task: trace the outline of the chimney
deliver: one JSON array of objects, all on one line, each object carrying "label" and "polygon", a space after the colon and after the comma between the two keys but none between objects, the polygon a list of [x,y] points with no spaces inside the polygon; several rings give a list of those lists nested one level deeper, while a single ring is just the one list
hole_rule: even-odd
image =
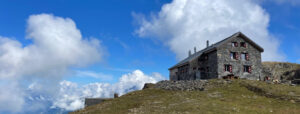
[{"label": "chimney", "polygon": [[191,51],[190,49],[188,54],[190,55],[188,55],[190,58],[191,54]]},{"label": "chimney", "polygon": [[209,47],[209,40],[207,40],[207,47]]},{"label": "chimney", "polygon": [[194,49],[194,53],[198,52],[197,51],[195,46]]}]

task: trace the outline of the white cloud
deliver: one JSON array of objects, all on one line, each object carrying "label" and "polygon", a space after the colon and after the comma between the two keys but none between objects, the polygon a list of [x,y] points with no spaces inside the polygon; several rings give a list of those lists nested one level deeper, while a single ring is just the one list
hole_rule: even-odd
[{"label": "white cloud", "polygon": [[205,43],[207,39],[212,43],[219,41],[231,35],[236,32],[240,31],[244,33],[266,50],[262,55],[262,59],[265,61],[273,61],[271,60],[281,61],[285,59],[283,54],[279,52],[279,41],[268,32],[269,16],[267,12],[256,3],[250,0],[173,0],[172,2],[164,5],[159,13],[151,15],[151,19],[147,19],[139,14],[133,14],[133,15],[141,25],[135,32],[141,37],[150,37],[155,38],[161,41],[166,45],[176,54],[178,59],[182,59],[188,56],[188,50],[192,50],[195,45],[198,49],[202,49],[206,46]]},{"label": "white cloud", "polygon": [[119,95],[122,95],[128,92],[142,89],[145,83],[157,83],[155,82],[165,79],[158,73],[154,73],[151,75],[147,75],[143,73],[143,72],[139,70],[136,70],[132,72],[124,75],[123,74],[120,78],[119,82],[114,84],[102,83],[93,83],[81,86],[75,83],[67,81],[62,81],[60,84],[60,90],[57,97],[53,100],[53,105],[50,107],[55,108],[59,108],[67,110],[74,110],[85,107],[84,106],[84,98],[100,98],[98,97],[106,98],[113,97],[114,92],[115,93],[119,93]]},{"label": "white cloud", "polygon": [[[27,93],[26,86],[31,83],[35,84],[33,93],[38,94],[45,94],[51,96],[55,96],[56,92],[58,89],[58,85],[63,75],[68,72],[70,67],[81,67],[100,61],[104,52],[99,40],[95,39],[83,39],[80,31],[76,28],[76,24],[71,19],[67,18],[57,17],[50,14],[40,14],[38,15],[31,15],[27,21],[27,27],[26,32],[28,40],[32,40],[32,43],[28,45],[24,45],[20,42],[16,40],[4,37],[0,37],[0,91],[0,101],[2,105],[0,105],[0,111],[14,111],[12,112],[24,111],[23,108],[29,106],[25,100],[25,96],[31,97],[31,93]],[[74,106],[78,105],[75,101]],[[34,107],[30,108],[34,110]]]},{"label": "white cloud", "polygon": [[3,83],[5,82],[1,82],[5,80],[2,80],[0,83],[0,92],[1,90],[0,97],[0,112],[1,114],[1,110],[10,110],[12,112],[16,112],[22,109],[22,105],[23,106],[25,102],[23,98],[24,94],[23,91],[22,91],[17,87],[16,83],[7,82]]},{"label": "white cloud", "polygon": [[[27,39],[32,40],[31,44],[25,46],[19,41],[4,37],[0,37],[0,106],[0,113],[61,113],[66,110],[70,111],[77,109],[82,108],[84,104],[83,102],[85,97],[112,97],[115,92],[121,95],[131,91],[141,89],[146,82],[150,82],[153,83],[158,81],[164,79],[159,73],[154,73],[150,75],[146,75],[141,70],[136,70],[121,77],[118,83],[114,84],[102,83],[93,83],[85,85],[79,85],[75,83],[67,81],[61,81],[62,77],[67,73],[72,72],[71,68],[85,66],[100,61],[104,53],[99,41],[95,39],[83,39],[80,32],[76,27],[75,23],[71,19],[59,17],[47,14],[31,15],[27,22],[27,27],[26,31],[27,35]],[[87,71],[78,71],[74,73],[78,76],[85,76],[103,79],[109,79],[111,76],[100,73],[98,73]]]},{"label": "white cloud", "polygon": [[75,74],[76,76],[83,77],[89,77],[99,79],[108,81],[106,80],[112,80],[113,78],[112,77],[114,76],[102,73],[95,72],[89,71],[76,71]]},{"label": "white cloud", "polygon": [[163,80],[164,78],[161,74],[157,73],[153,73],[151,76],[145,75],[142,71],[138,70],[136,70],[133,72],[128,74],[122,75],[122,76],[119,81],[119,83],[115,85],[115,89],[114,90],[121,95],[126,93],[130,91],[141,89],[144,85],[146,83],[155,83],[160,80]]}]

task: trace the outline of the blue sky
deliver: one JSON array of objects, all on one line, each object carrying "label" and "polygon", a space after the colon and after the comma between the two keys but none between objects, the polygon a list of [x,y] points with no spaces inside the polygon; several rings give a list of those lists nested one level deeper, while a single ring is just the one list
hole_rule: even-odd
[{"label": "blue sky", "polygon": [[[58,16],[71,18],[76,23],[77,27],[81,32],[84,37],[92,37],[99,38],[107,50],[107,54],[100,64],[96,64],[86,69],[115,76],[113,80],[108,82],[113,82],[118,81],[118,77],[125,73],[123,71],[128,72],[137,69],[142,69],[145,73],[158,72],[162,73],[164,76],[168,76],[168,67],[176,62],[174,54],[161,44],[156,43],[149,39],[142,39],[135,35],[134,34],[135,24],[132,14],[134,12],[142,13],[149,14],[147,13],[158,11],[163,4],[170,1],[149,1],[145,0],[127,1],[116,0],[104,1],[97,1],[89,0],[83,3],[79,0],[71,1],[59,0],[55,1],[44,1],[34,0],[32,1],[17,1],[19,2],[2,1],[0,12],[1,17],[0,21],[0,32],[1,36],[13,37],[25,44],[29,44],[32,42],[25,38],[26,21],[31,14],[49,13]],[[81,81],[77,79],[70,79]],[[89,80],[89,82],[94,80]]]},{"label": "blue sky", "polygon": [[[145,38],[139,38],[134,32],[137,26],[132,14],[133,12],[147,14],[158,12],[163,4],[171,2],[170,0],[138,0],[124,1],[120,0],[100,1],[96,1],[90,0],[83,2],[79,0],[71,0],[73,1],[63,0],[39,1],[40,0],[21,1],[13,2],[5,0],[0,3],[0,35],[15,38],[25,44],[31,44],[31,41],[25,38],[26,21],[31,14],[49,13],[58,16],[71,18],[74,21],[84,37],[92,37],[99,38],[108,51],[105,60],[101,61],[104,63],[94,65],[88,69],[98,72],[102,72],[108,74],[116,76],[121,76],[124,72],[136,69],[140,69],[147,73],[155,72],[159,72],[166,77],[168,76],[168,68],[177,62],[174,54],[165,46],[161,43]],[[270,32],[277,36],[281,42],[280,50],[285,53],[287,58],[286,61],[290,62],[299,63],[300,55],[297,51],[300,47],[300,40],[299,42],[300,32],[299,24],[300,16],[300,7],[297,5],[292,5],[287,3],[283,4],[279,4],[271,2],[262,3],[262,7],[270,14],[270,23],[269,28]],[[119,78],[114,78],[113,82]]]},{"label": "blue sky", "polygon": [[[105,83],[114,84],[120,82],[120,78],[137,74],[141,72],[132,72],[138,69],[147,76],[155,77],[156,73],[158,73],[168,80],[168,68],[175,64],[183,57],[182,53],[187,53],[188,49],[194,46],[180,45],[174,45],[172,39],[180,39],[186,37],[176,38],[176,35],[181,34],[180,30],[173,32],[173,28],[167,28],[168,26],[183,27],[177,23],[166,24],[165,26],[161,26],[170,12],[167,8],[161,9],[166,4],[170,4],[173,0],[97,0],[88,0],[84,1],[80,0],[50,0],[46,1],[34,0],[15,0],[0,0],[0,36],[15,40],[21,43],[23,48],[34,43],[32,39],[27,39],[31,36],[27,35],[28,26],[31,25],[28,21],[31,15],[47,14],[65,19],[68,18],[72,20],[80,31],[83,39],[98,39],[101,43],[101,60],[80,67],[69,65],[66,71],[59,81],[65,80],[82,85],[93,83]],[[271,49],[275,49],[274,53],[268,54],[269,60],[277,61],[277,57],[272,58],[272,56],[280,56],[279,61],[285,61],[295,63],[300,63],[300,3],[295,0],[290,0],[283,2],[280,0],[271,1],[267,0],[260,2],[245,0],[250,3],[250,6],[259,6],[256,13],[261,17],[257,17],[260,21],[252,22],[260,26],[260,22],[267,18],[270,21],[261,23],[263,26],[257,28],[264,30],[269,34],[265,36],[263,32],[256,41],[271,41],[269,42],[258,42],[259,44],[268,45]],[[215,32],[216,36],[220,38],[212,39],[212,43],[233,33],[238,31],[239,27],[237,27],[226,33],[220,32]],[[255,36],[255,29],[250,29],[249,33],[247,26],[240,29],[251,36]],[[272,38],[275,38],[280,45],[272,47]],[[203,19],[201,16],[209,15],[214,13],[202,14],[191,18],[199,19]],[[198,50],[206,40],[200,38]],[[138,32],[144,26],[146,31]],[[197,36],[203,36],[203,34],[193,33]],[[31,79],[28,79],[26,83],[31,83]],[[169,6],[176,6],[175,2]],[[260,40],[259,38],[265,38],[268,40]],[[188,48],[183,50],[179,47]],[[205,35],[212,37],[209,33]],[[198,21],[205,21],[206,18]],[[257,27],[255,25],[248,28]],[[203,10],[208,7],[202,7]],[[17,83],[23,83],[18,80]],[[193,28],[192,26],[185,29]],[[148,27],[145,23],[149,23]],[[230,26],[227,30],[231,30]],[[241,12],[236,15],[244,13]],[[209,25],[202,25],[205,27]],[[192,42],[198,45],[198,43]],[[44,80],[39,78],[38,80]]]},{"label": "blue sky", "polygon": [[272,33],[278,37],[281,42],[281,44],[280,49],[285,53],[287,58],[286,61],[289,62],[296,63],[300,63],[299,59],[300,53],[299,54],[300,40],[299,42],[300,34],[300,22],[299,24],[300,16],[300,12],[299,14],[300,9],[299,4],[297,5],[285,4],[265,3],[267,4],[263,4],[263,8],[270,14],[270,24],[269,29]]}]

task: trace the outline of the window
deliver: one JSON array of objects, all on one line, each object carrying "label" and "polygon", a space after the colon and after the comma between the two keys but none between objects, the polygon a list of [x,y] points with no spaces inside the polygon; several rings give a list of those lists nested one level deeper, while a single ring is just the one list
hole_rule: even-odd
[{"label": "window", "polygon": [[241,56],[241,60],[247,60],[248,62],[249,58],[249,54],[247,53],[242,53]]},{"label": "window", "polygon": [[205,55],[205,58],[203,59],[208,60],[208,55]]},{"label": "window", "polygon": [[243,53],[241,55],[241,60],[246,60],[246,55],[247,54]]},{"label": "window", "polygon": [[235,59],[238,60],[239,56],[237,52],[231,52],[230,55],[231,59]]},{"label": "window", "polygon": [[204,68],[200,68],[200,72],[205,72],[205,69]]},{"label": "window", "polygon": [[245,42],[241,42],[240,45],[241,47],[245,47],[246,49],[246,43]]},{"label": "window", "polygon": [[238,43],[236,42],[232,42],[232,47],[238,47]]},{"label": "window", "polygon": [[224,65],[224,71],[232,72],[232,65]]},{"label": "window", "polygon": [[208,68],[207,66],[206,71],[209,72],[209,67]]},{"label": "window", "polygon": [[245,64],[244,68],[244,72],[246,72],[251,73],[252,71],[251,66],[246,66]]}]

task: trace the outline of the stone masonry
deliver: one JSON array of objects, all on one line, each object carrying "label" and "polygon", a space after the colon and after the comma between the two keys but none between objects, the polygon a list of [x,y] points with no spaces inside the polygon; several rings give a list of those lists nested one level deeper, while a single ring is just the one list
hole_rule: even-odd
[{"label": "stone masonry", "polygon": [[258,45],[249,38],[242,33],[238,32],[227,38],[223,40],[212,45],[209,45],[209,42],[207,42],[207,47],[204,49],[197,52],[196,53],[196,49],[192,55],[189,51],[189,56],[185,59],[181,61],[177,64],[170,68],[169,67],[170,75],[170,80],[176,81],[177,80],[197,80],[202,79],[225,78],[243,78],[247,79],[256,80],[263,79],[262,73],[261,54],[264,50]]}]

